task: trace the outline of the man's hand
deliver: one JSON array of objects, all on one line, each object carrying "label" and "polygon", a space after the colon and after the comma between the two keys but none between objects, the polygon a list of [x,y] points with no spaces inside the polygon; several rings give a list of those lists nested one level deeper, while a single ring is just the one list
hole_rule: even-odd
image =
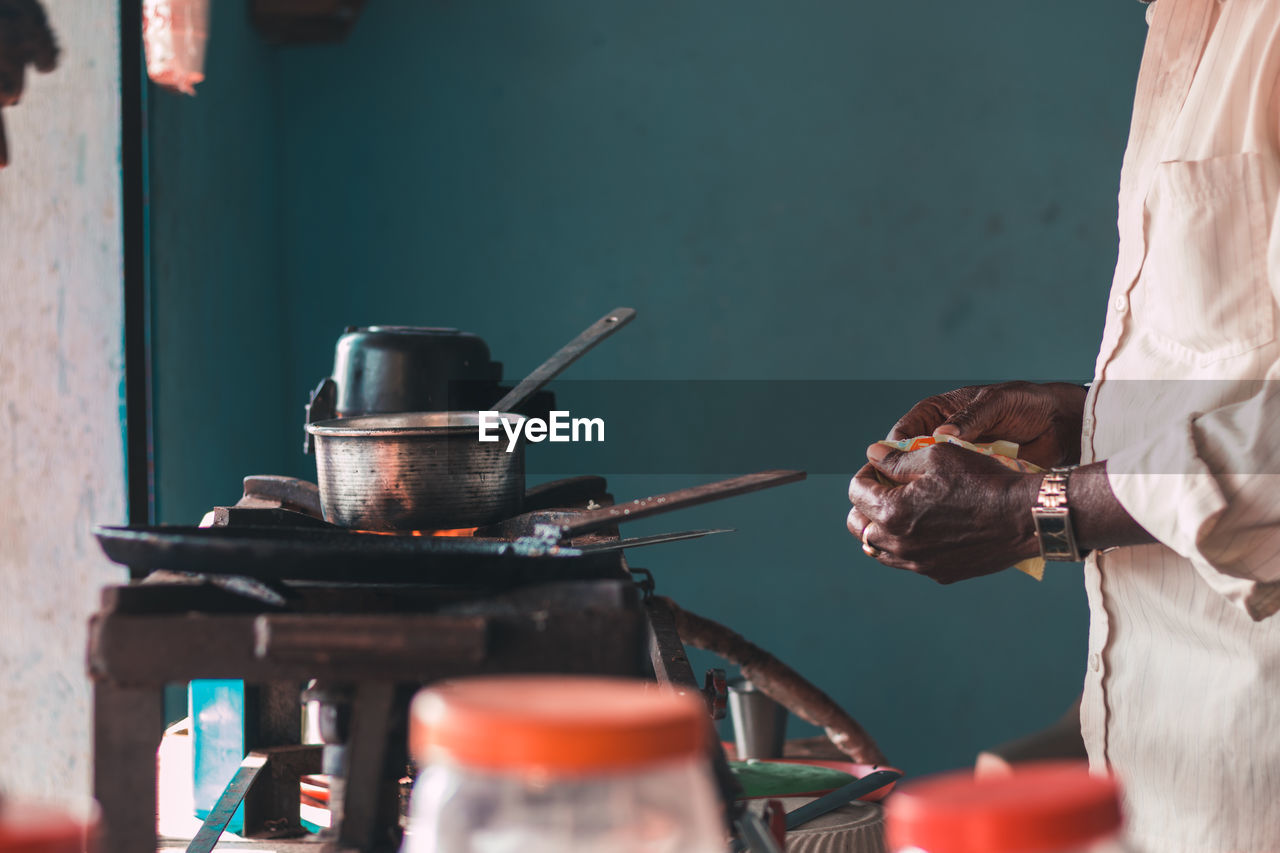
[{"label": "man's hand", "polygon": [[[984,455],[943,443],[905,454],[875,443],[867,451],[869,462],[850,482],[849,494],[853,507],[847,517],[848,530],[878,551],[876,559],[887,565],[919,573],[944,584],[1000,571],[1040,552],[1030,514],[1042,475],[1015,472]],[[879,474],[896,484],[884,485]]]},{"label": "man's hand", "polygon": [[[847,518],[847,527],[881,563],[916,572],[944,584],[996,572],[1040,553],[1030,510],[1035,503],[1042,475],[1015,472],[987,456],[944,443],[905,453],[874,444],[867,450],[869,462],[851,480],[849,494],[853,507]],[[896,424],[889,436],[892,440],[944,432],[972,442],[1008,440],[1021,444],[1019,456],[1042,467],[1078,464],[1085,388],[1067,383],[1040,384],[1017,382],[963,388],[919,402]],[[1076,540],[1082,549],[1097,549],[1155,541],[1123,508],[1110,487],[1104,461],[1073,469],[1068,486]]]},{"label": "man's hand", "polygon": [[[26,65],[32,65],[41,72],[50,72],[57,66],[58,48],[44,11],[38,0],[0,0],[0,108],[18,104],[24,88]],[[0,169],[8,164],[8,152],[2,123],[0,123]]]},{"label": "man's hand", "polygon": [[888,437],[893,440],[932,434],[936,431],[974,442],[1008,440],[1020,444],[1019,457],[1045,468],[1078,463],[1080,458],[1081,430],[1086,388],[1069,383],[1047,383],[1012,382],[985,386],[970,386],[925,399],[915,406],[895,424]]},{"label": "man's hand", "polygon": [[975,777],[1005,776],[1014,773],[1017,764],[1036,761],[1059,760],[1084,760],[1088,757],[1081,733],[1080,713],[1081,699],[1077,699],[1061,718],[1049,727],[982,752],[977,757],[975,764]]}]

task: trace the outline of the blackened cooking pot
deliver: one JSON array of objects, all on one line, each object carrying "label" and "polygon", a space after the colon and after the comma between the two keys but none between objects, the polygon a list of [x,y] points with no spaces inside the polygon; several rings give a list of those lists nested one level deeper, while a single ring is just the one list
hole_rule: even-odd
[{"label": "blackened cooking pot", "polygon": [[[489,347],[479,336],[453,328],[377,325],[373,326],[349,326],[337,341],[333,372],[313,390],[306,414],[307,423],[366,414],[479,409],[499,396],[502,364],[491,360]],[[311,453],[313,441],[309,433],[304,442],[304,452]]]},{"label": "blackened cooking pot", "polygon": [[521,430],[512,443],[500,437],[516,433],[524,417],[514,412],[570,364],[632,320],[636,312],[630,308],[617,308],[600,318],[534,370],[496,402],[488,401],[483,410],[498,421],[489,441],[480,441],[481,411],[419,412],[356,415],[306,424],[308,439],[314,440],[321,502],[326,520],[345,527],[369,530],[413,530],[474,527],[519,513],[524,492],[524,438]]},{"label": "blackened cooking pot", "polygon": [[[496,388],[502,373],[502,365],[491,360],[488,345],[478,336],[450,328],[395,326],[349,327],[337,342],[333,378],[336,388],[334,417],[347,417],[364,414],[421,411],[466,410],[489,403],[497,397]],[[474,400],[450,400],[451,383],[456,395],[460,388]]]},{"label": "blackened cooking pot", "polygon": [[[521,437],[508,453],[509,441],[480,442],[478,412],[427,412],[355,416],[309,424],[306,429],[314,437],[318,479],[325,520],[348,528],[383,531],[395,531],[472,527],[494,522],[520,512],[525,486],[525,443]],[[519,420],[519,415],[503,415],[504,420]]]}]

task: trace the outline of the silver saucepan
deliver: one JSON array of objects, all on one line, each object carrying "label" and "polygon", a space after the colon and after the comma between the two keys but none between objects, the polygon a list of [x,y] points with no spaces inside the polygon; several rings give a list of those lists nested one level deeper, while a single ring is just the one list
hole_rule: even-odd
[{"label": "silver saucepan", "polygon": [[[525,489],[524,441],[521,437],[509,453],[506,432],[498,425],[499,442],[479,442],[479,413],[454,411],[363,415],[308,423],[307,432],[314,437],[320,498],[325,520],[344,527],[376,531],[417,530],[471,527],[494,522],[519,513]],[[635,310],[621,307],[604,316],[531,373],[492,407],[505,422],[521,419],[511,412],[589,349],[634,318]]]}]

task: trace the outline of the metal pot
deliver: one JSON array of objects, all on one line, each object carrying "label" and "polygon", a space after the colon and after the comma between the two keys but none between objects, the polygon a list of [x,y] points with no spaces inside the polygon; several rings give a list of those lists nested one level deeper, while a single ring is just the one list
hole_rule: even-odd
[{"label": "metal pot", "polygon": [[307,430],[315,439],[318,480],[325,520],[343,527],[383,531],[471,527],[494,522],[520,512],[525,482],[525,445],[522,437],[508,453],[508,441],[479,442],[477,412],[430,412],[356,416],[309,424]]},{"label": "metal pot", "polygon": [[[480,337],[451,328],[377,325],[364,327],[348,326],[337,342],[332,376],[324,378],[312,393],[306,409],[306,423],[376,413],[422,412],[477,409],[497,398],[503,365],[491,360],[489,347]],[[312,453],[313,441],[308,434],[304,441],[304,453]]]},{"label": "metal pot", "polygon": [[[333,417],[347,417],[364,414],[421,411],[467,410],[497,398],[497,382],[501,378],[502,364],[491,361],[488,345],[478,336],[451,328],[392,326],[348,327],[337,343],[332,377],[337,387]],[[474,407],[469,400],[450,400],[451,384],[466,392],[467,397],[477,397]]]},{"label": "metal pot", "polygon": [[[411,530],[474,527],[519,513],[524,491],[524,449],[522,436],[509,453],[504,429],[500,441],[479,442],[479,411],[459,411],[361,415],[306,424],[308,437],[314,439],[320,496],[325,519],[340,526],[369,530]],[[511,414],[577,358],[628,323],[636,315],[632,308],[618,308],[599,319],[547,360],[487,410],[506,413],[498,417],[504,421],[522,421],[521,415]]]}]

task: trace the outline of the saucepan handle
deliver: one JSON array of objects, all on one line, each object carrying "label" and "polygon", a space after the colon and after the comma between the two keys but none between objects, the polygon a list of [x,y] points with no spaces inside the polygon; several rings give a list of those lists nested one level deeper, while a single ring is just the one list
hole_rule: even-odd
[{"label": "saucepan handle", "polygon": [[594,323],[537,368],[492,406],[498,412],[508,412],[516,410],[538,391],[586,352],[630,322],[636,315],[635,309],[627,307],[618,307]]}]

